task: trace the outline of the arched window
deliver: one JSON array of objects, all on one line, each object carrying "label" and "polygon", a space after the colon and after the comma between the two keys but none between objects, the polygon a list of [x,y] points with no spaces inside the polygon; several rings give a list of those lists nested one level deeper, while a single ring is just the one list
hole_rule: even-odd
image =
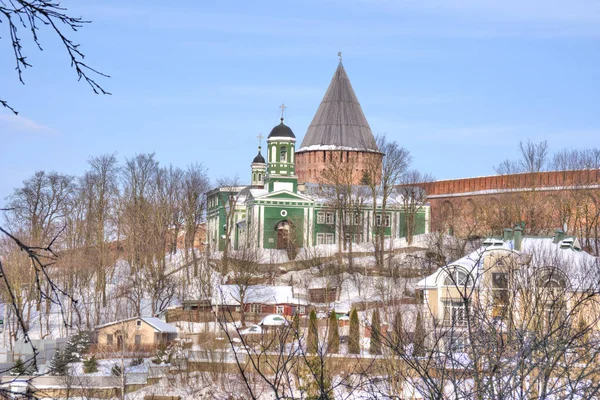
[{"label": "arched window", "polygon": [[562,272],[554,268],[547,268],[540,272],[537,280],[540,287],[549,288],[566,288],[567,284],[566,278]]},{"label": "arched window", "polygon": [[459,268],[455,268],[450,271],[447,274],[444,281],[444,285],[449,286],[455,286],[459,287],[463,286],[472,286],[473,282],[472,279],[467,272]]},{"label": "arched window", "polygon": [[261,181],[262,179],[262,175],[260,172],[258,175],[258,181]]},{"label": "arched window", "polygon": [[287,161],[287,148],[285,146],[281,146],[280,151],[280,161],[284,162]]}]

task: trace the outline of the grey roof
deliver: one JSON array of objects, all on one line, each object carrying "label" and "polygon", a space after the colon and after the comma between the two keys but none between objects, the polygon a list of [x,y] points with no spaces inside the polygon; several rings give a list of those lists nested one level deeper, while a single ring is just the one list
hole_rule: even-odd
[{"label": "grey roof", "polygon": [[133,317],[127,319],[116,321],[111,322],[101,325],[94,327],[97,329],[130,321],[139,319],[143,321],[155,329],[155,331],[161,332],[172,333],[177,333],[177,329],[176,327],[165,322],[158,318],[154,317]]},{"label": "grey roof", "polygon": [[281,118],[281,123],[273,128],[270,133],[268,137],[268,138],[277,137],[295,138],[295,136],[292,130],[288,126],[283,123],[283,118]]},{"label": "grey roof", "polygon": [[332,148],[341,147],[347,149],[356,149],[372,151],[379,151],[374,137],[343,66],[340,62],[321,103],[310,125],[298,151],[303,151],[322,148]]},{"label": "grey roof", "polygon": [[264,158],[261,153],[261,148],[259,145],[259,148],[257,156],[253,159],[253,163],[260,163],[265,164],[266,162]]}]

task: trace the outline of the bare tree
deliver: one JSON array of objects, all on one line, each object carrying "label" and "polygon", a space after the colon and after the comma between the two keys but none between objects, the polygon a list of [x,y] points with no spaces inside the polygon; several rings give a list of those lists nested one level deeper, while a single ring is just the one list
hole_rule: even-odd
[{"label": "bare tree", "polygon": [[[23,38],[20,33],[19,26],[31,33],[31,38],[40,51],[42,49],[40,35],[40,28],[48,28],[50,34],[58,38],[69,58],[72,66],[75,70],[79,80],[84,80],[96,94],[111,94],[106,91],[95,81],[94,76],[98,75],[104,77],[109,77],[88,65],[84,60],[85,56],[78,44],[69,38],[65,30],[75,31],[91,22],[78,17],[70,16],[65,8],[53,0],[12,0],[0,2],[0,23],[5,22],[8,27],[10,40],[19,81],[24,84],[23,73],[26,68],[32,67],[25,54],[23,44]],[[0,105],[17,114],[16,110],[5,100],[0,99]]]},{"label": "bare tree", "polygon": [[331,160],[321,175],[321,183],[318,190],[319,195],[325,199],[325,203],[335,215],[335,220],[338,248],[338,265],[342,264],[343,251],[348,250],[349,270],[353,269],[353,243],[363,236],[363,218],[367,197],[366,188],[353,183],[358,179],[358,154],[340,151],[339,155],[334,153]]},{"label": "bare tree", "polygon": [[205,168],[200,164],[196,163],[189,166],[185,172],[183,179],[183,185],[182,208],[185,230],[185,241],[186,261],[188,260],[190,251],[192,255],[193,271],[193,277],[198,276],[198,258],[194,246],[195,241],[197,237],[201,223],[203,222],[206,210],[206,193],[209,187],[209,179]]},{"label": "bare tree", "polygon": [[252,294],[250,291],[252,286],[256,284],[259,273],[260,262],[259,249],[248,247],[243,247],[239,249],[232,251],[229,261],[230,275],[230,283],[234,285],[236,289],[235,297],[235,301],[239,303],[240,311],[240,321],[242,326],[246,326],[246,308],[248,303],[248,299]]},{"label": "bare tree", "polygon": [[[222,206],[224,209],[225,214],[224,239],[224,247],[222,259],[222,269],[223,273],[227,272],[229,260],[229,253],[233,245],[231,242],[235,229],[236,215],[236,207],[237,207],[241,189],[239,185],[239,179],[237,176],[233,178],[222,178],[218,180],[218,185],[220,188],[223,197],[218,200],[223,202]],[[221,198],[221,193],[218,194]]]},{"label": "bare tree", "polygon": [[547,141],[535,142],[529,140],[526,142],[521,141],[519,144],[520,156],[519,160],[506,160],[494,168],[498,174],[505,175],[528,172],[531,173],[536,173],[546,170],[549,165],[549,149]]},{"label": "bare tree", "polygon": [[[384,262],[384,245],[386,226],[385,220],[390,198],[393,192],[399,184],[411,161],[411,157],[409,151],[398,145],[395,141],[389,142],[385,135],[381,135],[376,138],[380,150],[384,155],[381,165],[373,158],[367,163],[363,179],[363,183],[369,187],[371,191],[372,203],[374,216],[372,223],[374,235],[374,253],[377,266],[382,269]],[[380,213],[380,218],[376,218],[376,213]],[[378,198],[382,199],[378,205]]]},{"label": "bare tree", "polygon": [[416,226],[416,216],[423,208],[427,200],[427,192],[417,183],[432,181],[433,177],[422,173],[416,170],[410,170],[405,173],[400,180],[400,185],[397,189],[402,201],[406,237],[408,244],[412,243],[413,238]]}]

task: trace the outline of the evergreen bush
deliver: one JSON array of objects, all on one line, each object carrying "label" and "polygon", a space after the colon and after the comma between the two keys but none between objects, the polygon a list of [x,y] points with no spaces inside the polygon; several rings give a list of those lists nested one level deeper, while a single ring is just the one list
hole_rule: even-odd
[{"label": "evergreen bush", "polygon": [[63,376],[67,375],[68,371],[69,358],[63,350],[56,349],[56,350],[51,360],[48,365],[48,370],[50,375],[57,376]]},{"label": "evergreen bush", "polygon": [[33,369],[31,363],[25,363],[20,357],[15,360],[15,364],[10,370],[10,375],[14,376],[31,375]]},{"label": "evergreen bush", "polygon": [[424,355],[425,351],[425,331],[422,319],[421,312],[417,313],[414,333],[413,344],[413,356],[420,357]]},{"label": "evergreen bush", "polygon": [[309,316],[308,338],[307,339],[307,353],[316,354],[318,350],[318,337],[317,318],[315,310],[313,308]]},{"label": "evergreen bush", "polygon": [[350,316],[349,338],[348,341],[348,354],[360,354],[360,334],[359,319],[358,314],[356,309],[352,309]]},{"label": "evergreen bush", "polygon": [[338,324],[336,314],[333,309],[330,314],[328,326],[328,352],[333,353],[339,353],[339,342],[340,340],[339,335]]},{"label": "evergreen bush", "polygon": [[98,372],[98,361],[95,357],[95,355],[93,355],[89,358],[84,360],[83,363],[83,369],[84,373],[93,373]]},{"label": "evergreen bush", "polygon": [[404,334],[402,318],[400,311],[397,311],[394,318],[392,343],[396,352],[403,352],[404,348]]},{"label": "evergreen bush", "polygon": [[373,355],[381,355],[381,329],[380,314],[378,309],[375,309],[372,316],[371,329],[370,345],[369,349],[369,353]]},{"label": "evergreen bush", "polygon": [[111,375],[114,376],[118,377],[122,375],[122,367],[116,364],[111,368]]},{"label": "evergreen bush", "polygon": [[132,366],[137,366],[143,364],[144,359],[141,357],[137,357],[132,359],[131,360],[129,365]]}]

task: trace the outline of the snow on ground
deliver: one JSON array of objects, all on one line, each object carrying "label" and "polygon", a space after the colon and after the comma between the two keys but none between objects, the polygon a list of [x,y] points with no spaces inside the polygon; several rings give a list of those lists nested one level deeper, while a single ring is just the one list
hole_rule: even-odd
[{"label": "snow on ground", "polygon": [[[119,358],[114,358],[110,359],[98,359],[98,371],[93,373],[85,373],[83,370],[83,362],[78,362],[69,364],[71,368],[71,374],[74,376],[111,376],[111,371],[114,366],[120,367],[122,360]],[[147,373],[150,366],[157,365],[152,363],[150,358],[144,358],[140,365],[130,365],[133,359],[129,358],[125,358],[123,361],[126,373],[135,374],[140,373]]]},{"label": "snow on ground", "polygon": [[[101,300],[96,287],[96,280],[93,276],[87,281],[80,281],[72,294],[77,301],[77,312],[68,300],[64,297],[64,316],[57,305],[53,303],[50,313],[41,312],[32,307],[30,312],[29,331],[31,339],[66,337],[72,334],[80,327],[94,327],[98,312],[100,324],[134,316],[131,300],[137,298],[130,296],[135,293],[129,288],[136,280],[145,279],[132,273],[129,263],[125,260],[118,260],[113,268],[107,269],[107,303],[105,307],[95,305]],[[369,302],[399,298],[412,291],[412,280],[401,280],[392,282],[382,278],[366,276],[362,274],[343,274],[338,277],[318,277],[316,269],[290,272],[276,279],[275,285],[294,285],[294,291],[306,295],[306,289],[333,285],[341,287],[340,302],[335,309],[348,308],[352,302]],[[188,282],[183,285],[178,284],[177,291],[168,306],[181,304],[182,299],[204,299],[211,289],[224,282],[218,271],[204,267],[205,276],[195,278],[186,276],[185,250],[179,250],[175,253],[167,255],[165,260],[167,271],[172,273],[171,277],[179,282]],[[338,252],[338,245],[319,245],[299,251],[296,261],[317,257],[329,258]],[[259,252],[264,263],[283,264],[289,262],[286,251],[281,250],[263,250]],[[152,312],[151,301],[148,293],[137,293],[142,316],[150,316]],[[374,264],[374,258],[370,256],[354,257],[354,265],[358,268],[366,268]],[[353,245],[353,251],[358,253],[373,252],[373,243],[362,243]],[[425,247],[428,235],[415,236],[412,246]],[[391,244],[396,249],[408,247],[405,239],[394,239]],[[394,262],[402,262],[407,254],[394,254]],[[67,321],[73,321],[73,328],[66,328],[63,319],[66,315]],[[222,253],[212,253],[210,257],[219,257]],[[391,242],[386,239],[386,250]],[[208,329],[198,326],[199,330]],[[211,287],[206,287],[207,281]]]}]

